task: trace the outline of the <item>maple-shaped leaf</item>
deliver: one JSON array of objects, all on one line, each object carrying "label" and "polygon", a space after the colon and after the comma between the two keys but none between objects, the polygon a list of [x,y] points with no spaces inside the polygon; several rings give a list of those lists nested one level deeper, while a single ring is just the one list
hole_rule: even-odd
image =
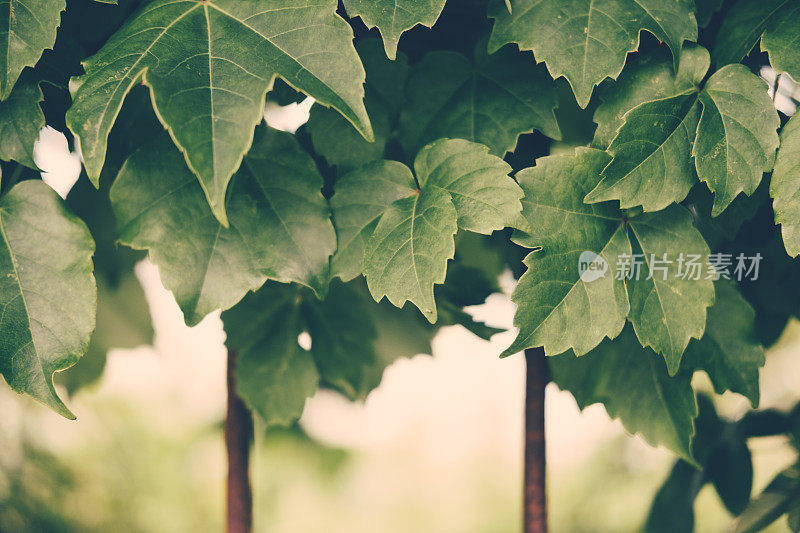
[{"label": "maple-shaped leaf", "polygon": [[[638,214],[622,211],[612,202],[585,204],[582,196],[600,180],[600,173],[610,156],[596,149],[578,148],[575,153],[541,158],[535,167],[521,171],[517,176],[526,193],[523,203],[523,213],[530,229],[515,232],[513,242],[535,250],[525,260],[528,269],[520,279],[512,299],[518,306],[514,321],[520,332],[514,344],[503,353],[509,354],[526,348],[544,346],[546,355],[554,355],[570,349],[580,356],[595,347],[607,336],[613,338],[621,331],[626,317],[631,321],[643,346],[650,346],[664,356],[671,374],[676,372],[683,352],[691,337],[700,338],[704,331],[707,308],[714,302],[713,282],[708,278],[708,248],[698,230],[692,226],[692,217],[683,207],[675,206],[661,212]],[[693,256],[697,276],[688,277],[682,262]]]},{"label": "maple-shaped leaf", "polygon": [[591,352],[579,358],[567,353],[548,359],[555,383],[562,389],[570,391],[582,409],[594,403],[602,403],[612,418],[619,418],[630,433],[638,433],[649,443],[654,446],[662,445],[675,452],[685,459],[693,462],[690,446],[694,430],[694,419],[697,415],[697,406],[689,372],[681,372],[674,376],[669,375],[662,358],[649,349],[641,347],[629,325],[615,340],[606,340]]},{"label": "maple-shaped leaf", "polygon": [[511,168],[499,157],[489,154],[487,146],[461,139],[440,139],[422,149],[415,159],[416,180],[409,168],[399,162],[382,160],[370,163],[337,179],[331,203],[338,240],[338,249],[332,261],[332,273],[346,281],[364,272],[371,294],[379,301],[384,295],[399,308],[408,300],[418,307],[432,324],[437,319],[432,285],[444,282],[448,260],[453,258],[455,234],[458,228],[487,234],[519,221],[521,189],[509,175]]},{"label": "maple-shaped leaf", "polygon": [[678,66],[678,59],[683,41],[697,41],[697,24],[694,13],[694,3],[689,0],[606,0],[602,2],[549,0],[512,0],[511,11],[503,0],[490,0],[488,15],[495,19],[488,50],[493,51],[508,43],[517,43],[522,50],[532,50],[538,62],[543,61],[554,78],[564,76],[572,87],[578,103],[582,108],[587,106],[595,86],[608,77],[616,78],[623,69],[627,54],[638,48],[640,31],[646,30],[668,45]]},{"label": "maple-shaped leaf", "polygon": [[260,415],[267,425],[279,425],[288,426],[300,417],[307,398],[316,392],[319,381],[319,374],[312,355],[298,344],[298,336],[302,331],[302,321],[297,301],[297,288],[289,285],[270,284],[254,294],[250,294],[234,307],[222,313],[222,319],[227,336],[226,346],[238,352],[235,373],[236,390],[247,406]]},{"label": "maple-shaped leaf", "polygon": [[683,199],[696,181],[693,162],[690,156],[701,112],[696,92],[691,90],[678,95],[643,103],[634,108],[625,115],[625,122],[607,150],[614,156],[602,173],[603,179],[586,197],[587,202],[619,200],[622,208],[641,206],[646,211],[657,211]]},{"label": "maple-shaped leaf", "polygon": [[437,314],[432,287],[445,281],[447,262],[454,254],[454,236],[457,230],[457,213],[449,193],[438,187],[424,188],[417,194],[395,201],[383,213],[365,247],[364,254],[364,273],[372,296],[378,301],[385,296],[397,307],[402,307],[407,300],[417,306],[430,323],[436,323]]},{"label": "maple-shaped leaf", "polygon": [[770,63],[779,72],[788,72],[796,81],[800,76],[800,45],[797,41],[796,37],[800,28],[800,7],[795,0],[766,0],[755,2],[748,0],[739,0],[728,11],[719,30],[712,54],[717,67],[739,62],[747,56],[761,38],[761,50],[768,52]]},{"label": "maple-shaped leaf", "polygon": [[338,247],[331,263],[331,276],[338,276],[344,281],[348,281],[361,274],[363,270],[364,247],[374,230],[378,220],[385,210],[396,200],[414,195],[417,190],[416,183],[410,169],[401,163],[394,161],[380,160],[364,166],[339,178],[335,185],[335,193],[330,200],[338,242]]},{"label": "maple-shaped leaf", "polygon": [[601,103],[595,111],[593,119],[598,124],[592,143],[593,147],[606,150],[623,124],[625,115],[628,111],[645,102],[680,95],[699,86],[710,66],[710,55],[703,47],[690,45],[683,47],[679,69],[676,74],[671,56],[661,47],[649,53],[641,53],[632,58],[628,65],[614,83],[605,84],[598,89],[598,95]]},{"label": "maple-shaped leaf", "polygon": [[713,216],[720,214],[741,191],[748,195],[753,193],[760,182],[764,173],[772,170],[779,141],[777,131],[780,121],[772,101],[768,94],[766,83],[753,74],[743,65],[729,65],[716,72],[708,81],[700,95],[703,111],[697,130],[697,136],[692,152],[699,178],[707,183],[714,195]]},{"label": "maple-shaped leaf", "polygon": [[321,296],[326,292],[329,278],[329,257],[335,249],[335,237],[328,206],[320,191],[323,181],[312,160],[298,145],[293,135],[262,127],[257,130],[254,145],[235,176],[226,200],[230,226],[226,228],[214,217],[205,200],[202,190],[181,156],[165,135],[138,150],[128,159],[111,189],[111,198],[120,229],[120,242],[133,248],[149,250],[151,260],[157,265],[164,285],[173,292],[189,324],[197,324],[209,311],[231,307],[249,290],[255,290],[267,279],[294,281],[309,286]]},{"label": "maple-shaped leaf", "polygon": [[535,64],[531,55],[506,47],[491,55],[486,55],[484,42],[477,46],[473,62],[457,52],[438,51],[427,54],[412,70],[407,85],[407,103],[401,113],[400,124],[400,141],[408,154],[414,154],[426,144],[442,137],[461,138],[485,144],[494,155],[502,156],[515,148],[519,135],[537,130],[554,139],[561,138],[554,111],[558,101],[554,83],[543,67]]},{"label": "maple-shaped leaf", "polygon": [[2,60],[0,64],[0,100],[5,100],[10,94],[24,68],[35,65],[45,49],[53,47],[62,12],[66,6],[65,0],[3,0],[0,4],[0,54]]},{"label": "maple-shaped leaf", "polygon": [[445,0],[344,0],[344,7],[350,17],[360,17],[368,28],[377,27],[382,36],[386,55],[393,61],[396,57],[398,44],[401,34],[419,24],[429,27],[433,26],[444,8]]},{"label": "maple-shaped leaf", "polygon": [[520,201],[524,194],[516,182],[508,177],[512,170],[505,161],[489,153],[487,146],[461,139],[441,139],[424,147],[417,155],[414,161],[415,174],[422,189],[434,187],[441,188],[450,194],[458,215],[458,227],[472,232],[489,234],[496,230],[511,226],[517,220],[522,207]]},{"label": "maple-shaped leaf", "polygon": [[759,401],[759,368],[765,364],[764,348],[756,339],[754,329],[755,312],[732,283],[721,280],[715,283],[716,303],[709,309],[705,335],[699,340],[691,340],[686,352],[686,365],[692,368],[706,370],[716,390],[720,394],[727,390],[740,393],[750,400],[753,408],[757,408]]},{"label": "maple-shaped leaf", "polygon": [[[684,199],[699,176],[714,193],[713,216],[719,215],[739,193],[752,194],[760,182],[764,172],[771,169],[777,144],[778,115],[768,96],[764,82],[740,65],[732,65],[715,72],[702,89],[695,87],[675,95],[641,103],[624,114],[624,121],[607,150],[615,157],[603,172],[603,180],[585,197],[588,202],[619,200],[622,208],[641,206],[646,211],[657,211]],[[708,64],[703,50],[695,48],[689,59],[694,65],[690,70],[695,75],[684,77],[684,81],[701,79]],[[646,97],[646,87],[639,97]]]},{"label": "maple-shaped leaf", "polygon": [[383,157],[387,144],[396,134],[398,114],[404,100],[404,89],[409,68],[406,56],[401,52],[394,61],[388,60],[377,39],[367,39],[357,43],[356,47],[366,72],[366,80],[364,104],[369,115],[374,133],[374,140],[369,142],[340,114],[334,110],[320,105],[313,105],[306,127],[316,152],[324,157],[328,164],[336,167],[339,172],[346,172]]},{"label": "maple-shaped leaf", "polygon": [[793,257],[800,255],[800,199],[800,119],[794,115],[783,128],[780,134],[780,144],[770,185],[770,194],[773,199],[773,207],[775,214],[775,223],[780,225],[786,252]]},{"label": "maple-shaped leaf", "polygon": [[336,108],[369,139],[373,134],[362,102],[364,71],[352,44],[352,33],[347,23],[335,14],[335,0],[270,0],[242,2],[238,0],[157,0],[144,6],[93,56],[84,62],[85,74],[72,80],[73,104],[67,115],[67,123],[79,140],[88,176],[96,180],[102,167],[106,149],[106,139],[128,91],[141,80],[150,87],[154,107],[200,183],[215,216],[226,226],[225,196],[228,183],[252,143],[254,127],[262,120],[266,95],[276,75],[325,104]]},{"label": "maple-shaped leaf", "polygon": [[75,418],[57,395],[53,385],[53,374],[74,365],[86,351],[95,322],[96,293],[91,256],[95,246],[86,226],[66,209],[58,195],[43,182],[30,180],[19,183],[0,198],[0,308],[4,309],[0,317],[0,371],[11,388],[18,392],[27,394],[68,418]]},{"label": "maple-shaped leaf", "polygon": [[[518,305],[513,323],[520,329],[516,340],[503,354],[508,355],[529,347],[542,346],[547,355],[554,355],[572,348],[577,355],[582,355],[598,345],[604,337],[616,337],[622,329],[629,311],[629,305],[624,282],[615,278],[618,258],[631,252],[621,212],[611,203],[585,204],[582,197],[596,185],[601,170],[611,158],[603,151],[579,147],[574,154],[554,155],[539,159],[535,167],[519,171],[517,178],[525,193],[522,212],[530,228],[527,232],[516,231],[511,239],[522,246],[536,249],[524,260],[528,269],[520,279],[511,299]],[[606,270],[581,270],[581,262],[599,267],[605,266]]]},{"label": "maple-shaped leaf", "polygon": [[[691,338],[702,338],[705,329],[707,309],[714,303],[714,286],[708,274],[712,266],[708,261],[709,249],[701,234],[692,224],[692,215],[681,206],[674,206],[657,213],[645,213],[629,220],[629,225],[634,254],[643,254],[639,272],[632,270],[627,285],[631,309],[629,318],[642,345],[653,349],[665,357],[669,374],[677,373],[682,355]],[[632,261],[631,269],[636,268]]]}]

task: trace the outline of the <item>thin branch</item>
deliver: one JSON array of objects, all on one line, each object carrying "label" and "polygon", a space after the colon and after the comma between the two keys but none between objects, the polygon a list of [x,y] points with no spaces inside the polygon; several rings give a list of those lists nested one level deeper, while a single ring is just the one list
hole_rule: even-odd
[{"label": "thin branch", "polygon": [[525,349],[526,365],[525,430],[524,489],[524,524],[523,533],[547,533],[546,488],[545,427],[545,389],[549,379],[549,369],[543,348]]},{"label": "thin branch", "polygon": [[225,439],[228,461],[227,496],[227,533],[250,533],[252,529],[252,494],[249,473],[250,446],[253,434],[253,422],[252,415],[236,392],[234,375],[237,355],[236,351],[229,348],[227,362],[227,413],[225,425]]}]

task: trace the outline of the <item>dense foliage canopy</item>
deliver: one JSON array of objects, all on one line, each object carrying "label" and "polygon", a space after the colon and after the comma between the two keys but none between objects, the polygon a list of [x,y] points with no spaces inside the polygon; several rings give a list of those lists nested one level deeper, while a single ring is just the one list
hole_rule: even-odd
[{"label": "dense foliage canopy", "polygon": [[[795,467],[776,479],[758,504],[748,507],[752,474],[746,438],[770,434],[800,434],[800,415],[756,411],[736,423],[722,420],[692,386],[694,371],[705,371],[717,392],[739,392],[757,409],[764,352],[800,307],[800,118],[779,114],[761,69],[800,81],[800,3],[796,0],[450,0],[197,0],[67,0],[2,0],[3,63],[0,67],[0,156],[3,176],[0,200],[0,372],[9,386],[72,418],[53,385],[54,374],[81,362],[58,378],[71,391],[99,375],[106,349],[146,342],[153,333],[131,268],[146,252],[191,326],[220,309],[229,346],[239,352],[238,391],[249,407],[269,424],[292,424],[319,386],[359,399],[379,384],[383,369],[396,358],[429,351],[435,328],[459,323],[485,339],[498,331],[474,320],[463,308],[484,302],[506,269],[514,273],[517,337],[505,355],[540,346],[551,359],[552,378],[583,406],[600,402],[631,431],[681,457],[654,505],[649,527],[657,529],[660,515],[683,505],[691,528],[691,502],[702,484],[711,481],[744,530],[755,530],[788,511],[793,529],[800,530],[800,478]],[[85,171],[64,202],[40,179],[33,147],[46,124],[64,132],[81,152]],[[299,101],[307,96],[315,100],[308,122],[293,135],[263,124],[266,104]],[[301,332],[311,336],[310,350],[297,343]]]}]

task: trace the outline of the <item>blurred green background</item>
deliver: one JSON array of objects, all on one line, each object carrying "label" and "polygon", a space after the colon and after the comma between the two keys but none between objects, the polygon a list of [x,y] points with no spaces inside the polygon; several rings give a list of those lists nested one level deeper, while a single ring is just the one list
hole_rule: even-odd
[{"label": "blurred green background", "polygon": [[[388,369],[381,386],[362,404],[352,404],[331,392],[322,392],[308,402],[299,427],[267,431],[258,424],[252,470],[255,498],[255,531],[288,533],[341,532],[501,533],[519,531],[520,516],[523,368],[520,356],[502,360],[496,356],[511,339],[506,332],[485,343],[457,326],[442,330],[433,342],[434,355],[401,360]],[[67,421],[0,386],[0,530],[4,532],[127,532],[172,533],[222,530],[225,460],[221,429],[225,395],[223,334],[218,316],[212,315],[195,328],[186,328],[171,296],[161,287],[155,267],[143,261],[136,268],[154,318],[155,346],[111,351],[102,379],[72,396],[70,404],[79,420]],[[553,532],[638,532],[644,522],[653,496],[665,478],[675,458],[628,435],[597,404],[580,413],[570,395],[550,386],[547,399],[550,514]],[[799,399],[800,323],[793,322],[768,355],[762,374],[762,407],[788,408]],[[784,439],[770,438],[751,441],[755,465],[754,491],[760,490],[774,474],[794,462],[795,454]],[[733,522],[709,485],[696,501],[697,532],[729,531]],[[506,297],[497,294],[475,310],[476,316],[500,327],[509,325],[514,310]],[[716,398],[719,411],[734,419],[747,409],[746,401],[732,394]],[[769,531],[787,531],[785,517]]]}]

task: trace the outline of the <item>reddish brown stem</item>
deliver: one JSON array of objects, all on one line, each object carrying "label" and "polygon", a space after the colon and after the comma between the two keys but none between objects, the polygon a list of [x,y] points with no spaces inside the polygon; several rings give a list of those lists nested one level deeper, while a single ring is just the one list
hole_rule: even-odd
[{"label": "reddish brown stem", "polygon": [[525,349],[526,367],[525,429],[524,486],[524,520],[523,533],[547,533],[546,493],[545,428],[545,389],[549,379],[549,369],[543,348]]},{"label": "reddish brown stem", "polygon": [[253,433],[253,422],[252,415],[236,392],[235,383],[235,370],[237,355],[236,351],[228,349],[227,363],[227,413],[225,425],[225,439],[228,462],[227,495],[227,533],[252,533],[252,495],[249,472],[250,445]]}]

